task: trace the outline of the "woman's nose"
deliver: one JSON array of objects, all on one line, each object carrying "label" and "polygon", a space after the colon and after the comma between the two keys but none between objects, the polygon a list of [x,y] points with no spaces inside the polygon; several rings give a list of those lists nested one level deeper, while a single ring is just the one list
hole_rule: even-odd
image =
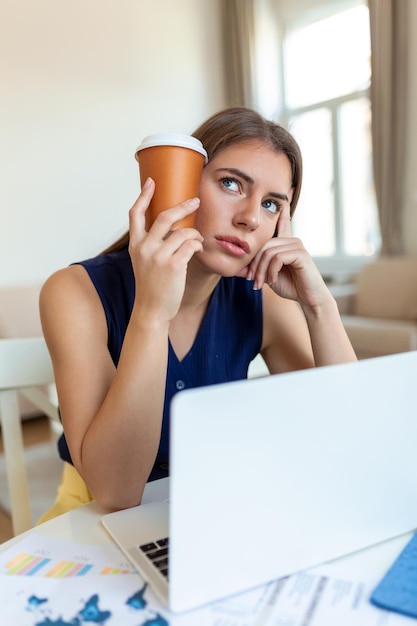
[{"label": "woman's nose", "polygon": [[259,204],[248,200],[244,200],[241,204],[239,208],[236,212],[234,216],[234,224],[238,226],[243,226],[252,230],[256,229],[259,225],[260,221],[260,209]]}]

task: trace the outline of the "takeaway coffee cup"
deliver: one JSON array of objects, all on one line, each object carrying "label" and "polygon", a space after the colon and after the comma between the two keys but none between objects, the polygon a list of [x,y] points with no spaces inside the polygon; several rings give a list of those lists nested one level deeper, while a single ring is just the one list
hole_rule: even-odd
[{"label": "takeaway coffee cup", "polygon": [[[177,133],[160,133],[147,136],[136,150],[135,157],[139,164],[140,179],[142,187],[149,176],[155,181],[155,192],[145,216],[145,225],[147,231],[150,227],[159,213],[180,203],[185,200],[198,196],[202,172],[204,165],[207,161],[207,153],[199,140],[191,136]],[[172,225],[174,230],[183,227],[193,227],[195,222],[195,212]]]}]

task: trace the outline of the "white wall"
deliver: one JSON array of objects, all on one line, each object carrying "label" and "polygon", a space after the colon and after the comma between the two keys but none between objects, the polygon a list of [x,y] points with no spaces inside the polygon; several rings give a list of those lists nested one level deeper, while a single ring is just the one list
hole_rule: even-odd
[{"label": "white wall", "polygon": [[2,0],[0,11],[0,105],[0,286],[43,281],[53,270],[97,253],[127,228],[127,213],[138,192],[138,171],[133,152],[144,135],[165,130],[189,132],[209,115],[224,106],[219,0]]}]

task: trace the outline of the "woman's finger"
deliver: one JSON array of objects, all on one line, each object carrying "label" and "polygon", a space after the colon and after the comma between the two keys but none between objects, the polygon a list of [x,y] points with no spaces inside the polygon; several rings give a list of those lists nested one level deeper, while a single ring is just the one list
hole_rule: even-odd
[{"label": "woman's finger", "polygon": [[[184,245],[191,241],[196,241],[201,244],[203,241],[203,237],[196,229],[190,228],[181,228],[170,232],[169,235],[160,240],[153,239],[151,244],[153,249],[159,249],[161,257],[163,256],[168,259],[179,251]],[[201,249],[199,245],[197,249]]]},{"label": "woman's finger", "polygon": [[290,209],[290,205],[286,204],[281,210],[279,215],[277,227],[277,233],[278,237],[284,237],[288,238],[291,237],[291,224]]},{"label": "woman's finger", "polygon": [[292,266],[295,264],[299,270],[300,266],[299,262],[306,252],[299,239],[293,238],[287,239],[281,238],[275,238],[266,244],[261,250],[255,258],[255,264],[252,265],[253,277],[255,281],[255,288],[260,289],[266,283],[275,282],[276,277],[284,266]]},{"label": "woman's finger", "polygon": [[130,239],[136,241],[142,240],[146,234],[145,227],[145,213],[153,196],[155,185],[153,179],[148,178],[145,182],[137,199],[129,211],[129,225]]},{"label": "woman's finger", "polygon": [[174,224],[195,211],[199,206],[200,202],[199,198],[191,198],[173,207],[161,212],[156,218],[148,232],[151,233],[162,239],[166,237],[168,233],[172,232]]},{"label": "woman's finger", "polygon": [[[274,250],[284,245],[284,241],[280,241],[276,238],[274,238],[269,241],[260,249],[247,267],[246,278],[253,280],[258,276],[259,279],[262,271],[262,266],[264,271],[265,271],[269,262],[269,256],[268,249],[272,248]],[[244,274],[240,274],[241,276]]]}]

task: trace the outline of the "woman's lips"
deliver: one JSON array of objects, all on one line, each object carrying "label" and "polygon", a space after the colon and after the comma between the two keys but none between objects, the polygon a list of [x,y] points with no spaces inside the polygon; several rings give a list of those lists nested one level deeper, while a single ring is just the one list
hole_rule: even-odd
[{"label": "woman's lips", "polygon": [[236,256],[244,256],[250,252],[250,247],[248,243],[236,237],[220,236],[216,236],[215,238],[217,242],[223,249],[232,254]]}]

